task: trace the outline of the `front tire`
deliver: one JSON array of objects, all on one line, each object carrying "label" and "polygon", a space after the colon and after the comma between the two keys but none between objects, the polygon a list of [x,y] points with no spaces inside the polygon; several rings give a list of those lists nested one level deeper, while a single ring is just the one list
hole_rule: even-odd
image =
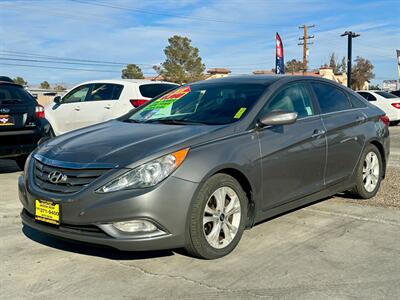
[{"label": "front tire", "polygon": [[248,201],[246,194],[237,180],[230,176],[225,174],[216,174],[210,178],[204,183],[192,205],[189,215],[189,225],[187,231],[187,240],[185,248],[187,252],[196,257],[206,259],[214,259],[222,257],[228,254],[236,247],[240,240],[246,225]]},{"label": "front tire", "polygon": [[375,196],[379,189],[382,178],[383,170],[382,158],[380,153],[376,146],[369,144],[365,149],[363,153],[359,164],[356,171],[356,185],[351,193],[359,198],[363,199],[367,199],[371,198]]}]

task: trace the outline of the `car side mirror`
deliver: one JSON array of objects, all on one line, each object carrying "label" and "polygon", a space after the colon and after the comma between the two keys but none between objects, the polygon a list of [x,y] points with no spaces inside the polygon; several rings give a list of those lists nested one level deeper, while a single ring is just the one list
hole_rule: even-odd
[{"label": "car side mirror", "polygon": [[298,115],[297,112],[277,111],[268,112],[265,116],[261,117],[257,123],[257,126],[260,127],[278,125],[286,125],[295,123]]},{"label": "car side mirror", "polygon": [[54,96],[53,102],[56,104],[61,104],[61,96],[56,96],[55,98]]}]

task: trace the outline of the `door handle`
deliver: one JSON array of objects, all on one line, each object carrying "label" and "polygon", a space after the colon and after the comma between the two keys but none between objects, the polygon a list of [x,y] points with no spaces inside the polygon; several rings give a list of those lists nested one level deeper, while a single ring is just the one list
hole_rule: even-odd
[{"label": "door handle", "polygon": [[358,116],[356,119],[357,123],[361,123],[360,124],[365,122],[366,121],[366,117],[364,116]]},{"label": "door handle", "polygon": [[81,110],[80,109],[79,105],[78,107],[77,105],[74,109],[77,111]]},{"label": "door handle", "polygon": [[105,106],[104,107],[104,108],[109,109],[113,108],[111,107],[113,106],[109,104]]},{"label": "door handle", "polygon": [[321,129],[315,129],[311,137],[313,138],[317,138],[325,134],[326,132],[325,130]]}]

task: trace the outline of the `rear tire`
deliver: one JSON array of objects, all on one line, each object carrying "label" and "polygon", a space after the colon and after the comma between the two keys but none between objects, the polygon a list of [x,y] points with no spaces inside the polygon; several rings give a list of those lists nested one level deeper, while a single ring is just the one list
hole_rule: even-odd
[{"label": "rear tire", "polygon": [[400,124],[400,121],[391,121],[390,124],[390,126],[396,126]]},{"label": "rear tire", "polygon": [[355,196],[362,199],[367,199],[371,198],[375,196],[379,189],[382,178],[383,170],[382,158],[380,153],[376,146],[369,144],[364,150],[361,157],[359,164],[356,169],[355,180],[356,185],[351,191],[350,193]]},{"label": "rear tire", "polygon": [[248,200],[246,194],[237,180],[230,176],[225,174],[216,174],[210,178],[204,183],[192,205],[189,215],[188,226],[186,234],[186,251],[193,256],[205,259],[214,259],[222,257],[231,252],[238,244],[245,228],[247,217]]},{"label": "rear tire", "polygon": [[18,167],[23,171],[24,169],[25,163],[27,159],[28,156],[24,155],[25,156],[20,156],[16,158],[15,157],[15,161]]}]

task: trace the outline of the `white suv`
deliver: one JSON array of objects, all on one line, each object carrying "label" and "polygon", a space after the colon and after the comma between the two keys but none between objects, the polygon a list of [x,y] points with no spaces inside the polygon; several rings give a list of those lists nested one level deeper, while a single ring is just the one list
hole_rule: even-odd
[{"label": "white suv", "polygon": [[160,94],[177,87],[175,83],[134,79],[130,80],[120,79],[122,80],[98,80],[85,82],[71,89],[67,94],[62,97],[55,97],[54,102],[45,108],[45,114],[52,127],[54,135],[58,135],[80,128],[116,118],[128,112],[132,109],[143,104],[152,98]]}]

